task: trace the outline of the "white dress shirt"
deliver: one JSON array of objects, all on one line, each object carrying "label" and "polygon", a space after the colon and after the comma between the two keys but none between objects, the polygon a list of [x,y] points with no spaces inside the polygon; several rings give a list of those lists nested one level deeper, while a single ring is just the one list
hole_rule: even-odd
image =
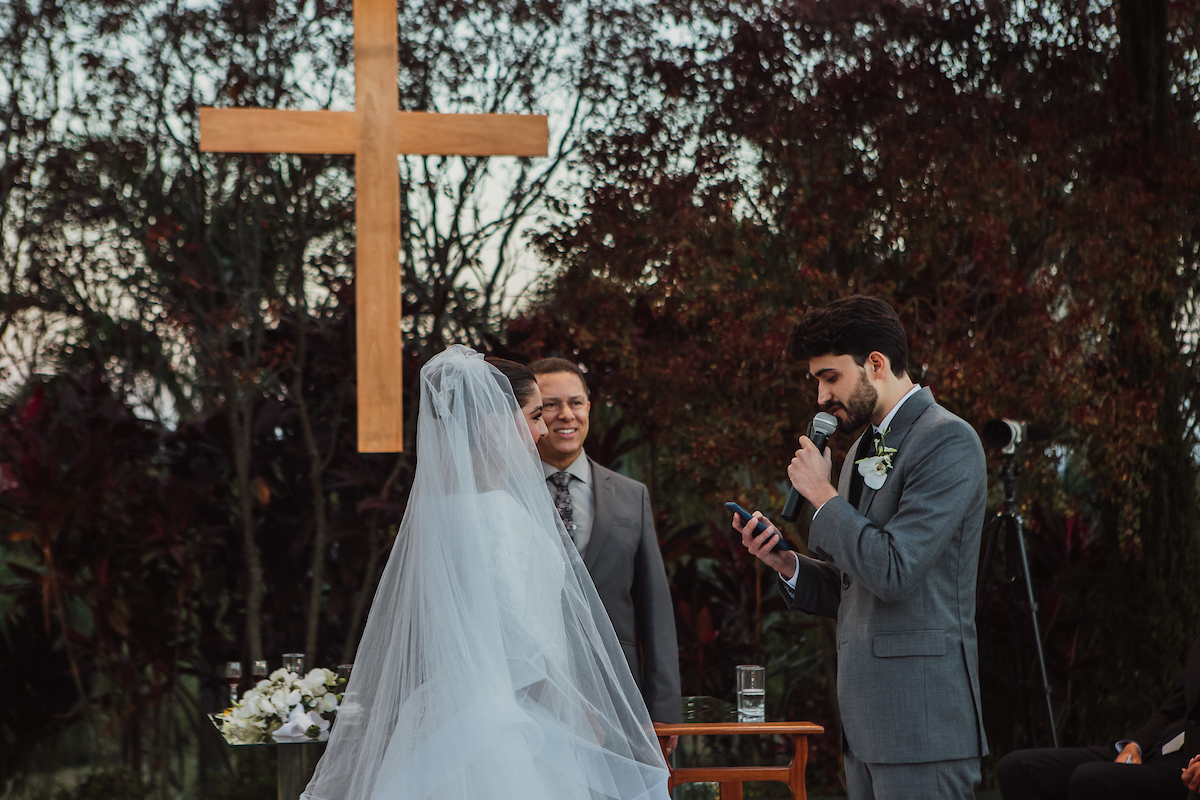
[{"label": "white dress shirt", "polygon": [[[581,453],[565,470],[571,477],[568,487],[572,502],[574,530],[568,530],[579,553],[583,557],[591,535],[594,517],[594,494],[592,484],[592,472],[585,451]],[[546,480],[546,485],[552,499],[556,492],[556,486],[548,479],[560,470],[544,462],[541,463]]]}]

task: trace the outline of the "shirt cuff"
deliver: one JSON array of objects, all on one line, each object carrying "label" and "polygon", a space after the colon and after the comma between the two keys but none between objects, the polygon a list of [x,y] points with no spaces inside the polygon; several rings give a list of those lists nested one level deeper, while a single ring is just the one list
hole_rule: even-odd
[{"label": "shirt cuff", "polygon": [[791,551],[795,557],[796,561],[796,568],[791,578],[784,580],[785,584],[791,589],[793,594],[794,594],[797,584],[799,572],[799,556],[793,551]]},{"label": "shirt cuff", "polygon": [[1135,740],[1121,740],[1116,742],[1114,746],[1117,752],[1119,753],[1123,750],[1125,746],[1131,743],[1137,748],[1139,757],[1142,756],[1140,746]]},{"label": "shirt cuff", "polygon": [[816,508],[810,521],[811,525],[811,520],[815,520],[820,511],[829,500],[825,500],[821,505],[821,506]]}]

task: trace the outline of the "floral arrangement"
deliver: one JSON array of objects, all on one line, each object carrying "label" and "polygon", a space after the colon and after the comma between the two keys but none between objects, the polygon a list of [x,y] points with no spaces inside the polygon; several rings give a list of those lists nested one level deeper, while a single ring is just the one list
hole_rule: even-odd
[{"label": "floral arrangement", "polygon": [[890,471],[893,467],[892,457],[897,452],[896,448],[885,447],[885,436],[890,430],[878,432],[878,440],[876,450],[876,455],[857,460],[859,474],[864,478],[865,485],[873,490],[878,490],[883,486]]},{"label": "floral arrangement", "polygon": [[279,669],[247,691],[233,707],[217,715],[222,734],[227,741],[244,744],[266,741],[300,741],[320,738],[331,726],[320,714],[337,711],[341,698],[336,689],[344,682],[332,671],[318,667],[304,676],[284,669]]}]

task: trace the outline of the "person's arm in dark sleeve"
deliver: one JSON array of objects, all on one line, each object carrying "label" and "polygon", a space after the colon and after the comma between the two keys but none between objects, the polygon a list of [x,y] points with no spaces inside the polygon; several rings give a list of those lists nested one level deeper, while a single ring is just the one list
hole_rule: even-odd
[{"label": "person's arm in dark sleeve", "polygon": [[779,575],[779,590],[786,604],[793,609],[820,616],[836,618],[841,597],[841,574],[839,570],[822,561],[798,554],[794,555],[797,560],[794,582],[789,582]]},{"label": "person's arm in dark sleeve", "polygon": [[1131,740],[1138,745],[1143,759],[1149,755],[1151,750],[1158,744],[1166,727],[1172,723],[1181,719],[1187,714],[1187,709],[1184,685],[1181,681],[1177,689],[1149,720],[1134,733]]}]

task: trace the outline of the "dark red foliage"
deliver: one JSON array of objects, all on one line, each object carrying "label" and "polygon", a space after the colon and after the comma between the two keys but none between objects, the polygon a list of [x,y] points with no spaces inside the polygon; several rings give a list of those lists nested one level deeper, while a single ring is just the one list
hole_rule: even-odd
[{"label": "dark red foliage", "polygon": [[[510,345],[534,356],[566,352],[590,366],[597,401],[616,405],[629,436],[651,443],[638,466],[651,483],[668,545],[678,530],[713,541],[699,521],[725,518],[719,504],[729,498],[769,512],[780,508],[791,444],[816,409],[802,369],[780,354],[789,326],[806,308],[854,291],[876,294],[894,303],[910,334],[912,375],[974,425],[1001,415],[1027,420],[1053,432],[1052,442],[1025,449],[1022,494],[1063,734],[1071,742],[1106,735],[1141,715],[1178,674],[1177,650],[1196,633],[1200,594],[1189,575],[1200,563],[1196,492],[1196,293],[1200,286],[1200,183],[1195,8],[1173,4],[1165,28],[1142,25],[1163,3],[1100,7],[1071,4],[875,2],[736,4],[671,3],[671,13],[689,20],[689,35],[646,42],[643,62],[631,68],[618,131],[592,140],[584,162],[593,177],[581,215],[537,237],[544,254],[562,267],[529,314],[510,323]],[[991,673],[989,728],[999,748],[1047,739],[1038,689],[1028,685],[1031,645],[1018,626],[1027,613],[1018,597],[1006,599],[1003,628],[983,617],[984,659],[1012,658]],[[707,573],[703,600],[690,587],[680,616],[685,661],[710,651],[711,622],[731,603],[723,581],[745,569],[745,553],[673,548],[675,580]],[[1152,621],[1132,632],[1115,629],[1127,596],[1153,596]],[[1080,678],[1111,680],[1138,660],[1145,680],[1117,699]],[[1096,582],[1111,580],[1119,595],[1095,596]],[[1166,81],[1141,81],[1144,70],[1162,70]],[[1154,58],[1138,60],[1128,54],[1145,45]],[[1148,641],[1164,655],[1145,656]]]}]

